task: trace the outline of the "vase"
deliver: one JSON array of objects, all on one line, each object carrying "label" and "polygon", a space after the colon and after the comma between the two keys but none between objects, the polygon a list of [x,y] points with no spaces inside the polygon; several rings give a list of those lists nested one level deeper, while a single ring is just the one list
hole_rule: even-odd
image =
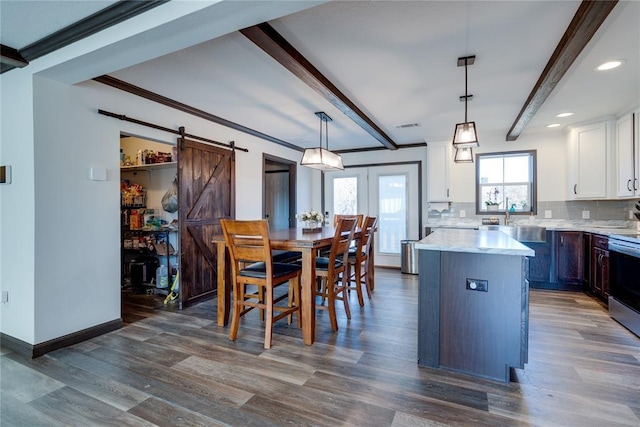
[{"label": "vase", "polygon": [[321,231],[321,222],[317,221],[313,221],[312,220],[308,221],[305,221],[305,227],[303,227],[303,233],[316,233]]}]

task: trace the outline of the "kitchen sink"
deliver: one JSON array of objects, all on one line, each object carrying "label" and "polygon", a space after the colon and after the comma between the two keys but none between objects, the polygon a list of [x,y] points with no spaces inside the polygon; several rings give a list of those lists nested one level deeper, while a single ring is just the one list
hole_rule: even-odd
[{"label": "kitchen sink", "polygon": [[542,227],[534,225],[516,225],[512,226],[498,225],[483,225],[478,228],[480,229],[500,231],[521,242],[546,242],[546,227]]}]

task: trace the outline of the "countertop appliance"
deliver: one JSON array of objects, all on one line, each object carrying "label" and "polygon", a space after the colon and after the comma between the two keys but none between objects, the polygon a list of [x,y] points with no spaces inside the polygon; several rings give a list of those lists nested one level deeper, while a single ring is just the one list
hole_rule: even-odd
[{"label": "countertop appliance", "polygon": [[640,234],[636,235],[610,235],[608,244],[610,261],[610,282],[609,315],[635,334],[640,337]]}]

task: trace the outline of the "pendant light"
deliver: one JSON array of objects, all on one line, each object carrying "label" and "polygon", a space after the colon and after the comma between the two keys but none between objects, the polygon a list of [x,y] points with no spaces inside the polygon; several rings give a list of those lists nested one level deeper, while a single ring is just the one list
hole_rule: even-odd
[{"label": "pendant light", "polygon": [[459,163],[473,163],[473,155],[472,148],[468,147],[470,148],[456,148],[454,159],[454,162]]},{"label": "pendant light", "polygon": [[[301,165],[324,171],[337,170],[345,170],[340,155],[328,150],[328,122],[333,120],[325,113],[321,112],[314,113],[320,118],[320,142],[318,148],[309,148],[305,149],[300,163]],[[325,125],[325,133],[326,149],[322,148],[322,133],[323,121]]]},{"label": "pendant light", "polygon": [[455,128],[453,140],[453,146],[457,149],[479,147],[475,121],[470,123],[467,119],[467,103],[469,99],[472,99],[473,95],[469,95],[467,92],[467,65],[473,65],[475,61],[475,55],[471,55],[473,56],[459,57],[457,64],[459,67],[464,65],[465,69],[465,95],[460,97],[460,100],[464,100],[465,106],[465,117],[463,123],[457,123]]}]

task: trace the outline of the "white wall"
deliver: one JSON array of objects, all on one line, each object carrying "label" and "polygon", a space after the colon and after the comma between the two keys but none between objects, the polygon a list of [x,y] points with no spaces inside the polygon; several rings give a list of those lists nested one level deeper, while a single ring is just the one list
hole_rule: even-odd
[{"label": "white wall", "polygon": [[[249,26],[316,5],[323,1],[259,2],[212,1],[170,2],[31,62],[29,66],[0,75],[1,119],[0,164],[13,166],[13,184],[0,186],[0,288],[9,292],[9,302],[0,307],[0,332],[30,344],[36,344],[119,318],[119,229],[119,131],[161,140],[167,137],[163,132],[97,115],[97,109],[101,108],[174,128],[185,125],[190,133],[208,136],[219,141],[233,140],[252,151],[237,155],[237,176],[242,178],[238,191],[237,217],[255,217],[261,214],[261,203],[255,203],[255,196],[260,193],[262,151],[271,150],[280,157],[298,160],[301,154],[221,127],[93,83],[70,86],[44,78],[73,83],[100,75]],[[303,186],[313,174],[301,169],[298,192],[303,208],[315,195]],[[88,170],[92,167],[107,168],[107,181],[89,181]]]},{"label": "white wall", "polygon": [[[167,140],[167,133],[98,114],[96,110],[101,109],[174,128],[185,125],[187,132],[223,142],[234,140],[237,145],[249,149],[248,153],[236,151],[237,199],[237,218],[259,218],[262,213],[262,151],[287,159],[298,161],[301,153],[214,124],[94,82],[73,86],[38,77],[34,83],[35,119],[34,150],[27,145],[20,148],[24,154],[33,151],[35,174],[35,228],[33,245],[22,230],[4,220],[13,217],[18,225],[29,220],[28,204],[30,188],[22,184],[23,167],[18,163],[6,161],[15,165],[14,184],[3,187],[3,245],[15,241],[19,246],[11,252],[3,252],[2,288],[11,291],[11,303],[3,309],[2,332],[31,344],[35,344],[120,318],[120,249],[119,162],[120,132],[143,136],[158,140]],[[312,174],[305,168],[299,168],[298,196],[301,203],[310,203],[311,192],[307,184]],[[90,167],[106,168],[108,180],[104,181],[89,181]],[[28,251],[34,247],[36,255],[30,257]],[[6,197],[4,192],[8,189],[14,197]]]},{"label": "white wall", "polygon": [[8,185],[0,185],[0,288],[9,292],[9,302],[0,306],[0,330],[5,334],[22,339],[27,342],[34,342],[35,320],[34,303],[35,294],[34,283],[34,259],[35,245],[34,236],[35,206],[34,187],[33,100],[32,76],[27,73],[5,73],[0,80],[1,109],[0,134],[0,164],[12,166],[12,183]]},{"label": "white wall", "polygon": [[[509,142],[505,141],[505,133],[495,134],[479,134],[480,147],[473,150],[474,154],[481,153],[527,150],[537,149],[537,174],[538,184],[537,188],[539,201],[566,201],[566,135],[560,131],[551,131],[547,134],[538,134],[530,135],[525,132],[515,141]],[[475,163],[452,163],[452,194],[453,202],[468,202],[475,203]]]}]

